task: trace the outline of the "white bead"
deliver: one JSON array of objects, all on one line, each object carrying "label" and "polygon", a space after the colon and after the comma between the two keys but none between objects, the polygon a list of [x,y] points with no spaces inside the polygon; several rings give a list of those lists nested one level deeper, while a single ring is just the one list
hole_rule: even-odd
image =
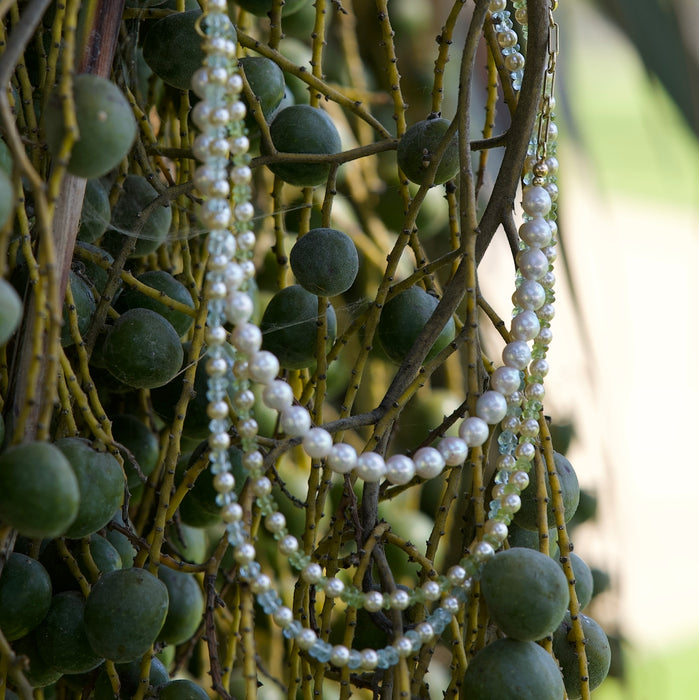
[{"label": "white bead", "polygon": [[283,530],[286,526],[286,518],[281,512],[277,511],[266,516],[265,521],[265,526],[268,531],[272,533],[277,533]]},{"label": "white bead", "polygon": [[542,285],[535,281],[524,279],[513,295],[513,299],[515,303],[524,309],[530,309],[535,310],[541,307],[546,302],[546,295],[545,290]]},{"label": "white bead", "polygon": [[515,416],[506,416],[500,423],[502,429],[512,432],[516,432],[519,430],[520,422],[519,418]]},{"label": "white bead", "polygon": [[548,361],[544,358],[539,358],[531,362],[529,369],[531,375],[544,377],[548,374],[549,370],[549,365]]},{"label": "white bead", "polygon": [[245,222],[249,221],[253,218],[254,214],[254,209],[253,205],[249,202],[244,202],[236,205],[234,212],[236,221],[241,221]]},{"label": "white bead", "polygon": [[198,69],[193,73],[191,81],[191,87],[194,93],[200,98],[204,100],[206,96],[206,91],[208,83],[208,72],[206,68],[203,67]]},{"label": "white bead", "polygon": [[261,384],[268,384],[273,381],[279,372],[280,368],[279,362],[275,355],[268,351],[262,350],[253,354],[249,359],[249,365],[248,369],[249,375],[252,380]]},{"label": "white bead", "polygon": [[327,579],[323,587],[323,589],[326,595],[332,598],[335,598],[341,596],[345,589],[344,583],[340,579],[332,577],[332,578]]},{"label": "white bead", "polygon": [[552,235],[551,228],[548,222],[542,216],[537,216],[522,224],[519,229],[519,237],[527,244],[535,248],[541,248],[549,245]]},{"label": "white bead", "polygon": [[234,558],[237,563],[244,565],[254,561],[256,554],[254,546],[250,543],[244,543],[237,546],[234,550]]},{"label": "white bead", "polygon": [[466,442],[469,447],[473,447],[482,445],[488,439],[489,431],[488,425],[481,417],[473,416],[464,420],[459,428],[459,436]]},{"label": "white bead", "polygon": [[207,9],[209,13],[226,13],[227,9],[227,5],[226,0],[207,0]]},{"label": "white bead", "polygon": [[548,272],[549,262],[544,253],[538,248],[530,248],[525,250],[520,251],[517,256],[517,264],[523,277],[533,280],[539,280]]},{"label": "white bead", "polygon": [[453,615],[457,614],[459,612],[460,606],[459,600],[453,596],[448,596],[443,599],[441,603],[441,607]]},{"label": "white bead", "polygon": [[386,478],[390,483],[398,485],[407,484],[415,475],[415,464],[410,458],[404,455],[397,454],[390,457],[386,460]]},{"label": "white bead", "polygon": [[214,419],[221,420],[227,418],[229,409],[228,404],[224,401],[217,401],[210,403],[207,407],[207,415],[210,419]]},{"label": "white bead", "polygon": [[384,601],[383,596],[379,591],[374,590],[366,592],[363,608],[369,612],[376,612],[382,609]]},{"label": "white bead", "polygon": [[544,400],[545,394],[545,388],[543,384],[539,383],[533,383],[528,385],[525,389],[525,394],[526,398],[540,402]]},{"label": "white bead", "polygon": [[271,589],[272,585],[270,577],[266,574],[261,573],[256,576],[250,583],[251,589],[254,594],[258,595],[267,591]]},{"label": "white bead", "polygon": [[318,459],[322,459],[328,455],[333,446],[332,437],[327,431],[321,428],[315,428],[308,431],[303,440],[303,447],[305,451],[311,458]]},{"label": "white bead", "polygon": [[487,520],[484,526],[484,532],[493,537],[501,543],[507,539],[508,533],[508,528],[506,524],[500,521],[492,520]]},{"label": "white bead", "polygon": [[262,342],[262,334],[259,328],[255,325],[251,323],[244,323],[246,324],[236,326],[231,336],[231,342],[241,353],[249,355],[255,353],[260,349]]},{"label": "white bead", "polygon": [[472,554],[475,561],[479,563],[484,562],[493,557],[495,553],[494,548],[488,542],[481,541],[476,544],[473,550]]},{"label": "white bead", "polygon": [[506,366],[519,370],[524,370],[531,360],[531,351],[526,342],[518,340],[510,342],[506,345],[502,353],[502,359]]},{"label": "white bead", "polygon": [[530,482],[529,476],[526,472],[522,471],[518,471],[513,473],[510,477],[510,483],[514,485],[521,490],[526,489]]},{"label": "white bead", "polygon": [[374,452],[365,452],[358,456],[355,471],[357,477],[367,482],[378,482],[386,473],[386,465],[382,456]]},{"label": "white bead", "polygon": [[520,460],[530,461],[534,458],[535,454],[535,448],[533,444],[529,442],[521,442],[515,449],[515,457]]},{"label": "white bead", "polygon": [[546,190],[550,197],[552,202],[555,202],[558,198],[559,192],[558,188],[556,184],[552,182],[549,182],[544,185],[544,189]]},{"label": "white bead", "polygon": [[225,327],[221,325],[209,326],[206,330],[206,343],[211,346],[215,345],[219,346],[226,342],[227,334]]},{"label": "white bead", "polygon": [[532,438],[537,437],[539,433],[539,424],[537,420],[533,418],[530,418],[522,421],[520,431],[523,437],[527,437]]},{"label": "white bead", "polygon": [[311,427],[311,418],[308,410],[301,406],[290,406],[281,411],[280,418],[280,427],[283,432],[292,437],[305,435]]},{"label": "white bead", "polygon": [[227,472],[221,472],[215,475],[213,479],[213,485],[217,493],[227,493],[233,490],[235,486],[235,478],[230,472],[226,471]]},{"label": "white bead", "polygon": [[505,416],[507,412],[507,402],[504,396],[498,392],[489,390],[479,397],[476,403],[476,414],[487,423],[493,425],[501,421]]},{"label": "white bead", "polygon": [[213,433],[209,436],[208,441],[210,448],[214,451],[222,451],[227,450],[230,445],[230,436],[225,432],[221,432],[219,433]]},{"label": "white bead", "polygon": [[545,216],[551,210],[551,199],[547,191],[542,186],[530,186],[524,188],[522,195],[522,209],[530,216]]},{"label": "white bead", "polygon": [[540,320],[548,322],[552,321],[555,316],[555,308],[553,304],[547,303],[538,309],[537,314]]},{"label": "white bead", "polygon": [[397,588],[389,594],[390,608],[396,610],[406,610],[410,603],[410,597],[408,592],[405,589]]},{"label": "white bead", "polygon": [[394,641],[393,645],[397,652],[400,657],[404,658],[409,656],[413,653],[412,648],[412,641],[404,636],[400,636],[397,640]]},{"label": "white bead", "polygon": [[415,464],[416,474],[424,479],[430,479],[435,477],[442,473],[445,465],[444,459],[439,451],[435,448],[429,446],[418,449],[413,456],[413,460]]},{"label": "white bead", "polygon": [[253,250],[256,242],[256,238],[254,232],[250,231],[244,231],[239,234],[237,238],[238,247],[242,251],[249,251]]},{"label": "white bead", "polygon": [[240,136],[230,140],[230,150],[233,155],[240,155],[246,153],[249,149],[250,145],[249,140],[246,136]]},{"label": "white bead", "polygon": [[252,176],[252,172],[249,166],[245,165],[240,165],[231,169],[230,176],[231,181],[237,185],[250,183]]},{"label": "white bead", "polygon": [[342,645],[337,645],[332,648],[330,659],[330,663],[337,667],[341,667],[346,666],[349,661],[350,656],[350,652],[348,648]]},{"label": "white bead", "polygon": [[285,382],[281,380],[274,380],[264,388],[262,396],[265,405],[277,411],[282,411],[289,407],[293,403],[294,397],[291,387]]},{"label": "white bead", "polygon": [[237,430],[241,438],[254,438],[257,434],[259,427],[257,421],[252,418],[247,418],[239,423],[237,426]]},{"label": "white bead", "polygon": [[229,77],[229,73],[224,67],[220,66],[215,66],[208,69],[209,84],[213,85],[224,86],[228,81]]},{"label": "white bead", "polygon": [[253,492],[256,497],[263,497],[267,496],[271,493],[272,489],[272,484],[269,478],[265,476],[261,476],[256,478],[252,481],[251,486]]},{"label": "white bead", "polygon": [[289,626],[294,619],[293,611],[289,608],[285,606],[281,606],[275,610],[272,615],[274,622],[280,627],[284,628]]},{"label": "white bead", "polygon": [[361,668],[365,670],[373,670],[378,664],[379,658],[377,652],[373,649],[365,649],[360,652],[361,657],[360,664]]},{"label": "white bead", "polygon": [[514,513],[518,511],[521,507],[521,501],[520,497],[516,494],[506,494],[502,499],[502,507],[507,511]]},{"label": "white bead", "polygon": [[348,473],[356,466],[357,460],[357,455],[356,451],[351,445],[344,443],[336,443],[332,448],[326,460],[327,466],[333,471],[340,474],[344,474]]},{"label": "white bead", "polygon": [[463,439],[453,436],[449,436],[444,438],[438,443],[437,448],[444,460],[446,465],[451,466],[457,466],[463,464],[468,455],[468,445]]},{"label": "white bead", "polygon": [[[210,116],[210,121],[213,126],[218,126],[222,127],[228,124],[231,120],[231,112],[227,108],[223,107],[218,107],[213,109]],[[211,75],[208,79],[211,80]]]},{"label": "white bead", "polygon": [[232,103],[230,107],[230,118],[234,121],[238,121],[243,120],[245,116],[247,111],[246,104],[239,100]]},{"label": "white bead", "polygon": [[246,323],[250,318],[254,310],[253,301],[247,293],[240,291],[234,291],[227,299],[224,311],[227,318],[232,324],[236,325]]},{"label": "white bead", "polygon": [[550,327],[542,327],[539,333],[535,339],[535,343],[546,346],[550,344],[553,338],[552,331]]},{"label": "white bead", "polygon": [[448,569],[446,576],[450,583],[454,585],[459,585],[466,579],[467,573],[465,569],[459,565],[454,565]]},{"label": "white bead", "polygon": [[489,6],[489,10],[491,13],[495,13],[503,11],[506,7],[506,0],[491,0]]},{"label": "white bead", "polygon": [[247,389],[236,393],[232,398],[233,407],[240,413],[250,410],[254,406],[255,400],[255,395],[251,390]]},{"label": "white bead", "polygon": [[238,522],[243,518],[243,510],[241,505],[237,503],[230,503],[222,508],[221,515],[223,521],[227,523]]},{"label": "white bead", "polygon": [[221,198],[213,198],[205,201],[201,204],[198,210],[198,216],[202,224],[208,228],[213,229],[222,229],[227,227],[231,219],[231,211],[227,201]]},{"label": "white bead", "polygon": [[200,131],[204,131],[208,125],[211,111],[211,107],[205,100],[201,100],[191,110],[190,115],[194,123]]},{"label": "white bead", "polygon": [[240,265],[245,279],[251,279],[255,277],[255,268],[254,263],[250,260],[245,260],[241,262],[240,261]]},{"label": "white bead", "polygon": [[523,55],[519,52],[515,52],[505,55],[503,60],[504,66],[507,70],[514,73],[523,69],[525,64],[525,59]]},{"label": "white bead", "polygon": [[321,566],[316,563],[312,563],[303,568],[301,575],[303,580],[312,585],[314,585],[320,582],[323,576],[323,571]]},{"label": "white bead", "polygon": [[238,290],[244,281],[244,277],[243,270],[239,264],[235,262],[230,262],[226,268],[224,278],[227,285],[231,290]]},{"label": "white bead", "polygon": [[288,556],[297,552],[299,547],[297,538],[292,535],[287,535],[279,541],[278,545],[278,549],[281,554]]},{"label": "white bead", "polygon": [[426,643],[430,641],[435,635],[435,631],[431,624],[423,622],[416,625],[415,630],[419,637],[421,642]]},{"label": "white bead", "polygon": [[490,384],[491,388],[505,395],[509,395],[513,392],[518,390],[521,383],[521,377],[519,369],[505,365],[495,369],[490,377]]},{"label": "white bead", "polygon": [[317,635],[312,629],[308,628],[304,628],[299,634],[296,638],[296,644],[303,650],[308,650],[314,645],[317,640]]},{"label": "white bead", "polygon": [[555,285],[556,279],[554,271],[548,271],[541,277],[539,281],[542,286],[546,289],[552,289]]},{"label": "white bead", "polygon": [[263,466],[264,462],[264,458],[261,452],[254,450],[255,451],[248,452],[244,454],[242,460],[243,466],[249,473],[257,473]]},{"label": "white bead", "polygon": [[441,587],[437,582],[432,580],[428,580],[421,586],[424,596],[427,601],[434,601],[438,600],[441,596]]},{"label": "white bead", "polygon": [[218,280],[213,280],[207,284],[207,296],[211,299],[222,299],[226,297],[227,292],[227,288],[225,282]]},{"label": "white bead", "polygon": [[[239,94],[242,90],[244,86],[242,78],[238,73],[230,75],[227,85],[227,90],[234,96]],[[232,45],[232,49],[233,55],[235,52],[235,45],[230,42]]]},{"label": "white bead", "polygon": [[540,330],[540,322],[535,312],[528,310],[524,310],[518,314],[512,319],[511,326],[511,334],[514,339],[527,341],[531,340],[537,336]]},{"label": "white bead", "polygon": [[[216,138],[211,141],[209,148],[209,153],[213,158],[228,159],[230,151],[229,141],[225,138]],[[230,190],[230,186],[227,181],[224,183],[217,182],[215,185],[217,189],[225,189],[228,193]]]}]

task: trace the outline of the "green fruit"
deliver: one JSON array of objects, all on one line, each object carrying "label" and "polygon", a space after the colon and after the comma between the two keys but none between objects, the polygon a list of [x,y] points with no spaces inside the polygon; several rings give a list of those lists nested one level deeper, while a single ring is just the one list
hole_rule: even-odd
[{"label": "green fruit", "polygon": [[15,194],[11,179],[3,169],[0,169],[0,228],[4,227],[10,218],[14,209],[15,203]]},{"label": "green fruit", "polygon": [[195,683],[186,679],[177,679],[168,683],[161,688],[159,695],[159,700],[208,700],[209,696],[204,690]]},{"label": "green fruit", "polygon": [[94,533],[108,523],[122,503],[124,486],[124,476],[121,467],[113,455],[93,449],[88,441],[81,438],[64,438],[57,441],[56,445],[69,461],[78,480],[81,497],[77,516],[65,533],[66,537],[77,539]]},{"label": "green fruit", "polygon": [[158,636],[159,640],[175,645],[185,642],[193,636],[200,624],[204,610],[204,597],[200,586],[194,575],[174,570],[161,565],[159,569],[159,577],[168,588],[169,604],[166,620]]},{"label": "green fruit", "polygon": [[14,165],[12,154],[9,148],[4,140],[0,139],[0,169],[7,175],[11,177]]},{"label": "green fruit", "polygon": [[[297,39],[286,37],[280,43],[279,49],[282,55],[287,58],[299,67],[303,67],[309,70],[312,57],[312,50],[308,45]],[[292,73],[284,72],[285,82],[287,86],[293,95],[295,104],[307,104],[309,100],[308,84]]]},{"label": "green fruit", "polygon": [[610,589],[611,587],[611,575],[606,571],[595,567],[591,568],[591,572],[593,579],[593,597],[594,597]]},{"label": "green fruit", "polygon": [[[133,564],[136,551],[128,537],[121,532],[111,528],[107,528],[106,533],[106,538],[114,547],[117,551],[122,561],[122,568],[130,568]],[[121,514],[119,511],[111,521],[124,527],[124,522]]]},{"label": "green fruit", "polygon": [[318,296],[335,296],[348,290],[356,278],[359,265],[358,253],[352,240],[346,233],[330,228],[316,228],[309,231],[297,240],[291,250],[289,258],[290,265],[298,283],[306,290]]},{"label": "green fruit", "polygon": [[[100,295],[103,293],[109,277],[109,270],[97,263],[82,257],[78,254],[74,260],[75,269],[81,269],[85,281],[89,282]],[[96,255],[110,267],[114,264],[114,259],[112,255],[92,244],[78,241],[77,246]],[[117,293],[122,281],[119,281],[117,291]]]},{"label": "green fruit", "polygon": [[588,490],[582,488],[580,491],[580,496],[578,505],[573,516],[569,522],[568,527],[569,530],[585,522],[592,520],[596,517],[598,503],[597,496]]},{"label": "green fruit", "polygon": [[8,641],[12,641],[25,635],[33,629],[43,620],[49,609],[51,602],[52,589],[50,577],[41,563],[23,554],[12,552],[5,563],[0,576],[0,628]]},{"label": "green fruit", "polygon": [[[120,689],[119,698],[125,700],[133,697],[138,690],[140,682],[140,671],[141,659],[128,663],[116,664],[116,668],[120,681]],[[154,690],[169,682],[169,676],[166,668],[156,656],[151,659],[149,678],[149,687]],[[99,674],[95,683],[94,700],[114,700],[114,694],[105,668]],[[146,697],[150,697],[150,693],[146,693]]]},{"label": "green fruit", "polygon": [[39,653],[34,632],[30,634],[14,642],[12,646],[16,654],[24,656],[28,659],[28,667],[23,669],[24,674],[30,684],[34,688],[43,688],[56,682],[62,675],[62,673],[48,666]]},{"label": "green fruit", "polygon": [[469,663],[461,687],[462,696],[471,700],[564,700],[564,687],[560,672],[554,659],[539,644],[506,638],[500,638],[480,650]]},{"label": "green fruit", "polygon": [[[72,149],[67,168],[74,175],[85,178],[101,177],[116,167],[128,154],[136,135],[136,121],[129,103],[119,88],[107,79],[91,74],[83,74],[75,77],[73,83],[73,95],[79,136]],[[44,123],[48,148],[54,158],[58,157],[66,132],[62,106],[63,102],[56,91],[49,98],[44,117]]]},{"label": "green fruit", "polygon": [[[318,310],[318,298],[298,285],[292,285],[277,292],[269,302],[261,319],[260,328],[263,334],[263,349],[273,352],[279,360],[281,366],[288,369],[297,369],[309,367],[315,363]],[[336,336],[336,316],[331,304],[327,309],[327,335],[325,347],[329,348]]]},{"label": "green fruit", "polygon": [[64,534],[78,514],[80,501],[79,483],[70,463],[56,446],[44,442],[34,442],[8,447],[0,456],[0,520],[16,529],[19,533],[28,537],[53,538]]},{"label": "green fruit", "polygon": [[[132,458],[134,458],[142,474],[147,477],[152,473],[158,463],[160,450],[158,438],[147,425],[135,416],[128,414],[121,414],[114,417],[112,421],[112,433],[114,440],[128,450]],[[129,488],[133,488],[141,484],[141,479],[136,469],[127,455],[121,450],[124,462],[124,471],[127,477],[127,484]]]},{"label": "green fruit", "polygon": [[111,210],[108,192],[99,179],[89,179],[86,183],[86,187],[81,214],[78,240],[88,243],[93,243],[100,238],[106,230],[111,218]]},{"label": "green fruit", "polygon": [[97,534],[92,534],[89,539],[89,548],[90,554],[99,572],[102,574],[122,568],[123,563],[119,552],[107,538]]},{"label": "green fruit", "polygon": [[285,84],[283,72],[276,63],[267,58],[259,56],[246,56],[239,60],[251,89],[257,100],[252,106],[248,105],[248,112],[245,121],[249,130],[256,129],[256,117],[251,113],[253,109],[261,108],[265,121],[269,119],[282,101],[285,91]]},{"label": "green fruit", "polygon": [[[606,679],[611,663],[611,650],[608,638],[599,624],[593,619],[580,613],[579,618],[582,624],[588,668],[587,673],[589,680],[590,691],[594,691]],[[573,628],[569,612],[553,636],[553,650],[562,670],[566,690],[569,700],[576,700],[582,697],[580,686],[580,673],[577,653],[571,632]]]},{"label": "green fruit", "polygon": [[560,566],[548,556],[535,550],[524,548],[512,548],[497,553],[484,566],[481,577],[481,593],[486,602],[491,620],[509,637],[522,641],[540,640],[553,632],[561,622],[569,604],[568,584]]},{"label": "green fruit", "polygon": [[[129,288],[120,295],[114,307],[120,312],[134,308],[148,308],[158,313],[171,323],[179,337],[183,336],[193,324],[194,317],[175,309],[164,302],[143,293],[135,288]],[[169,273],[163,270],[151,270],[143,273],[137,277],[138,281],[158,292],[161,297],[166,296],[193,309],[194,305],[190,294],[185,286]]]},{"label": "green fruit", "polygon": [[18,328],[22,315],[23,308],[21,299],[12,285],[4,279],[0,278],[0,346],[4,346]]},{"label": "green fruit", "polygon": [[168,606],[168,593],[165,585],[146,570],[139,568],[128,568],[104,574],[93,586],[85,606],[85,622],[88,639],[95,652],[115,662],[128,662],[137,660],[151,647],[162,627],[166,617]]},{"label": "green fruit", "polygon": [[78,591],[66,591],[53,596],[49,612],[35,633],[38,650],[42,658],[49,667],[62,673],[82,673],[94,669],[102,662],[103,658],[93,650],[88,641],[85,630],[85,601]]},{"label": "green fruit", "polygon": [[[91,320],[96,309],[96,302],[89,285],[83,278],[71,270],[69,274],[70,286],[73,297],[74,305],[78,320],[78,328],[82,338],[89,328]],[[61,345],[64,347],[69,347],[73,345],[75,341],[71,333],[69,318],[68,304],[64,303],[63,312],[63,325],[61,329]]]},{"label": "green fruit", "polygon": [[122,191],[112,211],[110,226],[103,238],[103,247],[115,256],[129,237],[137,236],[137,241],[131,258],[143,257],[155,251],[167,239],[172,219],[171,206],[159,204],[149,208],[159,194],[154,187],[142,176],[130,174],[126,176],[122,186]]},{"label": "green fruit", "polygon": [[[281,153],[308,154],[335,154],[340,152],[342,146],[339,134],[329,115],[321,109],[301,104],[288,107],[278,112],[270,124],[270,134],[272,142],[277,151]],[[331,166],[325,163],[280,163],[268,164],[272,172],[287,183],[298,186],[315,186],[325,183]]]},{"label": "green fruit", "polygon": [[[235,0],[235,4],[250,13],[260,17],[265,17],[272,10],[273,4],[273,0]],[[290,15],[297,12],[307,4],[310,0],[286,0],[282,9],[282,16]]]},{"label": "green fruit", "polygon": [[193,73],[202,66],[205,56],[202,46],[202,41],[196,26],[202,14],[200,10],[173,13],[159,20],[152,25],[146,34],[143,46],[143,57],[154,73],[170,86],[183,90],[189,90]]},{"label": "green fruit", "polygon": [[[565,521],[567,522],[573,517],[579,502],[580,490],[576,474],[570,462],[560,453],[554,452],[554,460],[560,483],[563,503],[565,510]],[[530,475],[531,482],[521,495],[521,509],[515,514],[514,521],[520,527],[531,530],[538,530],[537,515],[538,510],[537,487],[538,481],[536,473],[533,469]],[[556,521],[551,500],[551,491],[547,476],[546,483],[546,489],[549,500],[547,506],[547,520],[549,529],[556,527]]]},{"label": "green fruit", "polygon": [[[402,291],[387,301],[382,310],[377,330],[377,335],[381,348],[389,359],[396,364],[401,364],[408,354],[418,336],[432,315],[440,301],[420,287],[415,286]],[[455,331],[454,319],[450,317],[425,358],[424,362],[428,362],[454,339]]]},{"label": "green fruit", "polygon": [[592,571],[586,562],[574,552],[569,555],[575,580],[575,590],[579,605],[581,610],[585,609],[591,601],[593,595],[594,583]]},{"label": "green fruit", "polygon": [[180,369],[184,355],[180,340],[173,326],[159,314],[149,309],[135,308],[127,311],[117,319],[105,339],[103,347],[103,359],[110,374],[123,383],[134,388],[154,388],[166,384],[173,379]]},{"label": "green fruit", "polygon": [[[518,526],[514,521],[509,526],[508,540],[510,547],[523,547],[540,551],[540,544],[538,531],[528,530]],[[552,558],[557,559],[559,554],[557,539],[557,532],[555,528],[548,531],[548,553]]]},{"label": "green fruit", "polygon": [[421,121],[409,127],[404,134],[398,144],[397,151],[398,166],[408,179],[417,184],[422,185],[441,184],[457,175],[459,168],[459,152],[457,135],[455,133],[445,151],[438,166],[433,180],[428,179],[427,172],[435,153],[439,147],[450,125],[446,119],[436,118]]},{"label": "green fruit", "polygon": [[199,528],[189,526],[184,523],[180,523],[177,527],[171,526],[168,530],[168,541],[179,558],[183,561],[191,563],[200,564],[208,559],[209,546],[206,531]]}]

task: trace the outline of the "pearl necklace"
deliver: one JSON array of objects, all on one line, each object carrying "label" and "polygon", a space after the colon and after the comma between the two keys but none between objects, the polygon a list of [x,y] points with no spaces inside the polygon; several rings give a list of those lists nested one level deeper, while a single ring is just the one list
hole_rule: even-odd
[{"label": "pearl necklace", "polygon": [[[411,457],[396,454],[386,459],[374,451],[359,454],[347,443],[334,444],[331,434],[321,427],[312,427],[309,411],[295,404],[291,386],[276,378],[281,367],[275,355],[262,349],[261,330],[250,321],[254,307],[245,289],[256,273],[251,258],[255,240],[251,222],[249,144],[243,123],[246,109],[240,98],[243,86],[236,59],[235,30],[227,15],[226,0],[206,0],[199,28],[203,37],[204,65],[193,76],[192,89],[201,98],[191,115],[200,132],[193,145],[194,156],[201,162],[194,175],[194,183],[203,200],[197,215],[209,232],[207,242],[209,257],[206,285],[208,317],[206,330],[211,472],[240,580],[248,583],[262,609],[282,628],[283,634],[318,661],[352,669],[390,668],[441,634],[469,598],[472,584],[481,567],[507,539],[509,522],[521,505],[520,494],[529,484],[528,474],[535,451],[544,394],[543,379],[547,372],[546,349],[551,341],[550,322],[554,315],[551,265],[555,258],[555,223],[549,219],[555,187],[545,177],[555,174],[553,159],[537,158],[523,190],[522,205],[526,218],[519,230],[521,249],[517,257],[518,275],[510,340],[502,351],[503,364],[490,375],[490,388],[477,399],[475,415],[464,418],[455,437],[444,437],[436,447],[422,447]],[[255,399],[251,383],[261,384],[264,404],[279,412],[279,427],[289,438],[299,438],[306,453],[339,474],[352,473],[363,481],[406,484],[416,476],[426,479],[438,476],[445,467],[459,468],[468,458],[470,448],[482,446],[489,438],[491,427],[500,424],[498,472],[483,537],[460,563],[411,591],[397,589],[389,593],[360,590],[324,573],[322,567],[301,551],[271,493],[273,485],[264,472],[264,458],[257,441],[258,426],[251,413]],[[281,553],[306,583],[349,605],[370,611],[403,610],[417,603],[436,603],[426,618],[384,648],[359,651],[320,640],[313,629],[304,627],[282,600],[270,577],[261,570],[241,506],[237,501],[228,453],[230,420],[226,398],[231,381],[234,421],[243,454],[242,461],[258,508]],[[521,56],[510,41],[511,21],[502,15],[497,36],[507,34],[508,56]],[[534,157],[542,145],[534,139],[531,151]],[[228,346],[225,322],[233,326]],[[555,140],[550,129],[544,143]],[[492,12],[502,12],[496,0]]]}]

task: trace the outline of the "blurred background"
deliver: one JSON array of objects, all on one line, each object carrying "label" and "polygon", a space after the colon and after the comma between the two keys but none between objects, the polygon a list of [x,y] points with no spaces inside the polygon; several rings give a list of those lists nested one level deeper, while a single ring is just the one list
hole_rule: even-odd
[{"label": "blurred background", "polygon": [[[698,527],[694,476],[699,465],[696,449],[699,385],[697,306],[699,302],[699,79],[699,4],[694,0],[611,0],[603,2],[562,0],[556,14],[561,36],[560,71],[556,91],[560,121],[560,223],[566,256],[559,258],[557,293],[558,304],[547,384],[547,409],[557,422],[571,422],[574,434],[568,454],[583,484],[598,495],[597,519],[575,530],[575,547],[590,564],[611,573],[612,589],[599,598],[594,615],[624,641],[624,680],[609,679],[593,696],[601,700],[681,700],[696,696],[699,680],[699,606],[695,605],[699,567],[692,536]],[[480,278],[497,282],[505,257],[489,250]]]}]

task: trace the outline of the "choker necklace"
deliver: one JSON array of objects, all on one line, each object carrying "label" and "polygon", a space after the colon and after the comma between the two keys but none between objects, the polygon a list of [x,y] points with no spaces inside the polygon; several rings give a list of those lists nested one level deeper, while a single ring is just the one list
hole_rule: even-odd
[{"label": "choker necklace", "polygon": [[[262,332],[251,320],[254,306],[246,290],[256,274],[251,255],[256,241],[252,228],[250,145],[244,128],[245,105],[241,98],[243,83],[236,56],[236,32],[227,14],[226,0],[205,0],[199,28],[203,38],[204,64],[193,76],[192,89],[201,100],[191,113],[199,132],[192,149],[200,162],[193,179],[202,200],[197,216],[208,232],[208,266],[205,295],[208,301],[207,354],[210,466],[239,579],[249,585],[263,611],[272,617],[285,636],[317,661],[351,669],[389,668],[439,636],[465,606],[480,568],[505,542],[512,517],[520,506],[520,494],[528,485],[542,418],[547,349],[551,341],[555,277],[551,268],[556,257],[555,201],[557,197],[552,75],[546,84],[538,126],[530,145],[522,193],[523,224],[519,227],[519,250],[510,337],[502,353],[502,365],[491,371],[488,389],[476,400],[475,413],[462,419],[457,436],[442,438],[435,447],[421,447],[410,457],[398,454],[385,458],[373,450],[358,454],[350,444],[338,442],[322,426],[312,426],[309,410],[297,404],[291,387],[278,377],[280,366],[276,356],[262,348]],[[415,477],[433,479],[446,468],[459,468],[468,460],[471,449],[483,446],[499,425],[497,472],[482,536],[458,564],[411,590],[365,591],[323,571],[303,550],[272,495],[272,482],[266,475],[265,457],[257,440],[258,425],[253,416],[254,384],[261,385],[264,405],[279,412],[279,428],[289,438],[296,438],[310,458],[322,461],[330,470],[366,481],[405,485]],[[250,517],[236,498],[229,454],[231,422],[237,434],[255,510],[300,579],[328,597],[371,612],[406,609],[419,604],[431,608],[421,621],[382,648],[358,650],[325,642],[285,604],[270,575],[262,571],[250,531]],[[520,88],[524,60],[504,2],[492,0],[491,18],[514,89]],[[516,2],[518,22],[526,24],[526,5]],[[234,412],[229,414],[228,395]]]}]

